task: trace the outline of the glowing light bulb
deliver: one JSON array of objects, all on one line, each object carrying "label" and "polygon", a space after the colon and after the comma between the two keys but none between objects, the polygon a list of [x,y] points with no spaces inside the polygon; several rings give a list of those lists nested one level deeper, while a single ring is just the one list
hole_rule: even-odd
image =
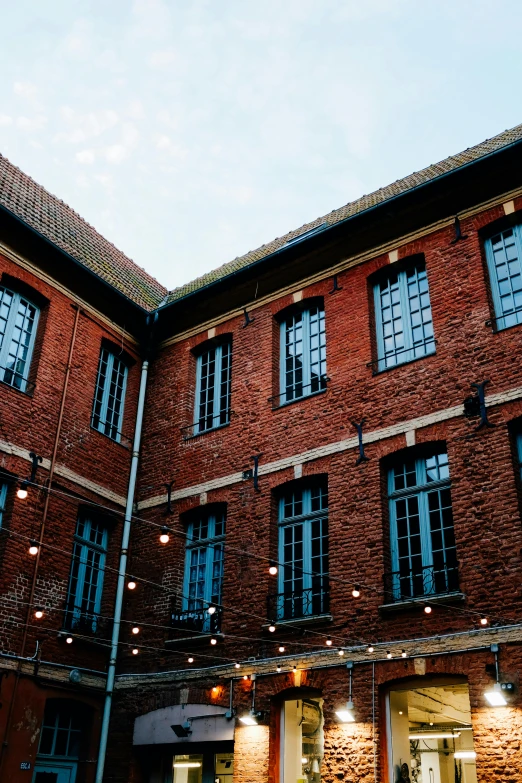
[{"label": "glowing light bulb", "polygon": [[241,664],[238,662],[235,663],[235,668],[238,669],[240,668]]},{"label": "glowing light bulb", "polygon": [[285,651],[285,647],[283,646],[279,646],[278,650],[280,653],[284,653]]},{"label": "glowing light bulb", "polygon": [[216,612],[216,608],[215,605],[211,604],[210,604],[207,609],[208,614],[212,615]]},{"label": "glowing light bulb", "polygon": [[268,627],[269,632],[274,633],[276,630],[276,626],[272,624]]},{"label": "glowing light bulb", "polygon": [[129,590],[133,590],[136,589],[137,585],[136,581],[132,580],[131,579],[128,583],[128,588]]},{"label": "glowing light bulb", "polygon": [[356,598],[360,597],[360,590],[358,585],[355,585],[352,591],[352,595],[355,599]]},{"label": "glowing light bulb", "polygon": [[170,539],[169,534],[169,530],[166,526],[161,529],[161,535],[160,533],[159,539],[162,544],[166,544],[168,543]]},{"label": "glowing light bulb", "polygon": [[243,674],[243,680],[248,680],[249,678],[248,679],[248,675],[245,674],[244,676]]},{"label": "glowing light bulb", "polygon": [[134,655],[138,655],[139,651],[138,648],[133,648],[132,650],[132,654]]},{"label": "glowing light bulb", "polygon": [[295,665],[294,664],[293,671],[294,674],[297,673],[297,666]]},{"label": "glowing light bulb", "polygon": [[135,625],[132,629],[132,634],[136,635],[139,634],[140,630],[140,628],[136,626]]},{"label": "glowing light bulb", "polygon": [[73,637],[69,635],[70,636],[67,636],[65,641],[66,641],[67,644],[71,644],[73,641]]},{"label": "glowing light bulb", "polygon": [[407,656],[407,654],[405,650],[402,650],[401,655],[404,658],[408,657]]},{"label": "glowing light bulb", "polygon": [[338,655],[340,656],[344,656],[344,651],[343,649],[339,649],[338,651]]},{"label": "glowing light bulb", "polygon": [[276,670],[279,674],[281,671],[281,666],[279,665],[277,665]]},{"label": "glowing light bulb", "polygon": [[431,614],[432,612],[432,607],[430,606],[425,606],[424,608],[424,612],[427,614]]},{"label": "glowing light bulb", "polygon": [[271,561],[269,567],[269,574],[273,576],[277,574],[278,572],[278,568],[275,562],[273,561]]},{"label": "glowing light bulb", "polygon": [[34,556],[38,554],[39,548],[38,543],[35,541],[31,541],[30,544],[28,551],[30,555]]},{"label": "glowing light bulb", "polygon": [[374,652],[374,648],[371,644],[367,649],[367,652],[371,654],[372,653]]},{"label": "glowing light bulb", "polygon": [[392,657],[392,653],[388,651],[386,655],[387,659],[391,659]]},{"label": "glowing light bulb", "polygon": [[188,663],[191,664],[194,662],[194,658],[193,657],[189,657],[188,659]]},{"label": "glowing light bulb", "polygon": [[216,645],[217,643],[217,639],[216,637],[212,637],[210,640],[210,644],[212,645]]},{"label": "glowing light bulb", "polygon": [[27,483],[23,481],[17,491],[17,497],[20,499],[26,499],[28,495]]},{"label": "glowing light bulb", "polygon": [[35,612],[35,616],[37,619],[41,619],[42,618],[44,614],[42,610],[36,610]]},{"label": "glowing light bulb", "polygon": [[217,686],[215,686],[212,688],[212,692],[215,696],[218,693],[219,689]]},{"label": "glowing light bulb", "polygon": [[326,645],[328,646],[332,646],[332,640],[329,636],[326,641]]},{"label": "glowing light bulb", "polygon": [[482,617],[480,620],[480,623],[482,626],[486,626],[488,623],[488,619],[486,617]]}]

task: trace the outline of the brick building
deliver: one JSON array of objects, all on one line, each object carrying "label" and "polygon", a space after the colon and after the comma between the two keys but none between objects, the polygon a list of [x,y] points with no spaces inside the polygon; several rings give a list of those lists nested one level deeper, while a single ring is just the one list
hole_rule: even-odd
[{"label": "brick building", "polygon": [[[111,701],[104,693],[111,635],[118,651],[104,781],[139,783],[332,783],[336,780],[429,783],[520,780],[522,719],[519,675],[522,666],[521,555],[522,376],[517,356],[522,318],[522,130],[521,126],[371,194],[169,293],[106,242],[74,213],[0,158],[2,330],[2,525],[0,557],[2,644],[0,730],[5,735],[0,779],[41,783],[94,781],[103,704]],[[146,366],[150,360],[137,484],[133,493],[133,472]],[[16,314],[24,308],[26,352],[12,361]],[[114,609],[116,581],[127,586],[121,624]],[[132,515],[129,561],[121,560],[120,541]],[[16,495],[28,477],[27,498]]]}]

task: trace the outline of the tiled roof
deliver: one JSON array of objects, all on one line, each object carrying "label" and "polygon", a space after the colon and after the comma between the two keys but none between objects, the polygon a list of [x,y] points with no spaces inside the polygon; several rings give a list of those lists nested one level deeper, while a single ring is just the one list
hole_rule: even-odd
[{"label": "tiled roof", "polygon": [[174,301],[248,266],[280,249],[291,240],[323,224],[333,225],[427,182],[485,156],[522,139],[522,124],[515,127],[464,151],[423,169],[380,189],[349,203],[344,206],[293,231],[237,258],[172,291],[168,301]]},{"label": "tiled roof", "polygon": [[233,260],[170,292],[109,242],[67,205],[31,179],[0,154],[0,204],[30,226],[137,304],[148,310],[154,309],[168,297],[168,302],[173,302],[256,262],[266,257],[307,232],[323,226],[331,226],[432,180],[522,139],[522,125],[519,125],[475,146],[351,202],[340,208]]},{"label": "tiled roof", "polygon": [[167,289],[110,243],[68,206],[43,188],[7,160],[4,156],[0,155],[0,205],[37,231],[137,304],[148,310],[155,308],[166,297]]}]

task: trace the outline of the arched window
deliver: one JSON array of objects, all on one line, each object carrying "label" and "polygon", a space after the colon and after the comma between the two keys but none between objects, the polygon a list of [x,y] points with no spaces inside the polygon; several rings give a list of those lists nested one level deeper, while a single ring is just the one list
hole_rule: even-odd
[{"label": "arched window", "polygon": [[39,312],[38,308],[22,295],[0,285],[0,380],[22,391],[26,391],[38,320]]},{"label": "arched window", "polygon": [[328,524],[328,493],[326,480],[321,480],[307,486],[302,484],[292,485],[282,492],[278,500],[278,522],[279,532],[278,559],[280,566],[278,576],[279,581],[277,594],[269,597],[269,613],[272,620],[287,620],[327,614],[329,610],[329,577]]},{"label": "arched window", "polygon": [[397,601],[430,595],[454,592],[458,590],[457,558],[453,522],[448,458],[445,452],[422,456],[403,458],[388,470],[388,485],[392,571],[387,586],[387,598]]},{"label": "arched window", "polygon": [[387,268],[385,276],[380,273],[374,286],[378,369],[380,371],[435,352],[435,346],[430,299],[425,263],[422,256],[410,261],[401,267]]},{"label": "arched window", "polygon": [[322,301],[312,300],[308,303],[300,303],[305,306],[293,307],[286,312],[280,322],[280,404],[284,404],[326,389],[326,343],[324,306]]},{"label": "arched window", "polygon": [[485,240],[486,255],[491,284],[491,289],[495,312],[496,328],[500,330],[522,322],[522,226],[515,225]]}]

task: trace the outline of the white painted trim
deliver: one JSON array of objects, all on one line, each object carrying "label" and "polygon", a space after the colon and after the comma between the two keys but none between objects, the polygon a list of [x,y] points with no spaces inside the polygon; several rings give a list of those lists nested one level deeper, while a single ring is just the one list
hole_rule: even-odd
[{"label": "white painted trim", "polygon": [[[372,443],[426,427],[438,423],[462,416],[464,412],[463,405],[459,405],[382,428],[362,434],[364,443]],[[327,444],[265,464],[259,464],[258,475],[262,476],[294,467],[300,464],[336,454],[358,447],[358,437],[347,439]],[[235,484],[243,480],[242,471],[231,474],[177,490],[172,493],[172,500],[176,501]],[[522,399],[522,387],[517,387],[512,389],[487,396],[487,406],[489,407],[509,402],[515,400]],[[154,496],[145,500],[138,504],[139,511],[167,503],[167,494]]]},{"label": "white painted trim", "polygon": [[[54,471],[56,475],[58,475],[81,487],[109,500],[117,505],[125,506],[125,498],[102,486],[76,473],[63,465],[57,464]],[[0,440],[0,451],[25,460],[30,463],[32,462],[29,450],[7,442]],[[39,467],[49,472],[50,466],[50,460],[45,457]]]},{"label": "white painted trim", "polygon": [[393,249],[395,250],[391,250],[388,254],[390,264],[391,263],[398,261],[398,249]]},{"label": "white painted trim", "polygon": [[504,203],[503,202],[503,207],[505,215],[514,214],[515,210],[514,200],[511,200]]}]

